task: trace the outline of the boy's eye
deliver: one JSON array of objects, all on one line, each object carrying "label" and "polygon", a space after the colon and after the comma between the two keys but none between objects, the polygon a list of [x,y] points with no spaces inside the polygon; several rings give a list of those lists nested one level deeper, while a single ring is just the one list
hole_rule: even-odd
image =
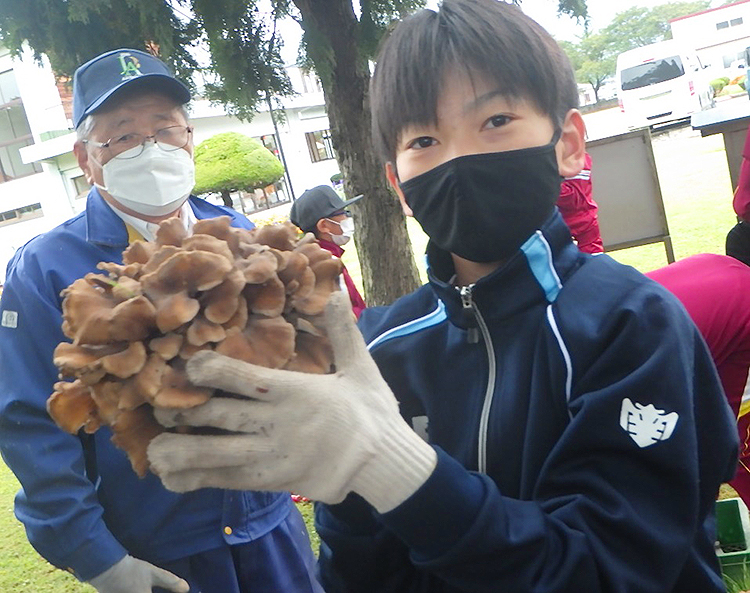
[{"label": "boy's eye", "polygon": [[510,116],[498,114],[493,116],[488,119],[485,125],[485,128],[498,128],[508,124],[511,120]]},{"label": "boy's eye", "polygon": [[409,143],[408,148],[413,148],[420,149],[427,148],[433,145],[436,141],[433,137],[424,136],[423,137],[419,137],[415,139]]}]

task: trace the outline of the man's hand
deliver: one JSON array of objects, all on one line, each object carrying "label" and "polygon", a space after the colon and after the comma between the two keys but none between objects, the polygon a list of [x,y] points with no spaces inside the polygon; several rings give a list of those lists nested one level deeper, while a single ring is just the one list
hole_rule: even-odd
[{"label": "man's hand", "polygon": [[203,405],[187,410],[157,410],[157,419],[165,426],[200,426],[220,428],[237,434],[214,436],[164,433],[155,438],[148,449],[149,461],[168,489],[186,491],[206,487],[260,490],[291,490],[315,500],[331,503],[341,502],[351,490],[360,494],[380,512],[391,510],[415,492],[429,477],[436,464],[436,451],[411,430],[399,413],[397,402],[369,354],[354,321],[347,294],[334,292],[326,311],[326,323],[337,369],[336,374],[320,375],[270,369],[249,364],[211,352],[198,352],[187,364],[188,375],[193,384],[215,388],[236,394],[237,398],[215,397]]},{"label": "man's hand", "polygon": [[152,593],[153,587],[160,587],[176,593],[188,593],[190,587],[187,582],[171,573],[127,554],[124,558],[89,582],[99,593]]}]

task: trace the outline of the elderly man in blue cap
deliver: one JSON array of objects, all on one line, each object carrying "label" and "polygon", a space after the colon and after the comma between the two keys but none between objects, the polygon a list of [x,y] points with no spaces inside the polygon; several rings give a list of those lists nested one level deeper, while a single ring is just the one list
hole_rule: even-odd
[{"label": "elderly man in blue cap", "polygon": [[53,565],[66,569],[101,593],[149,593],[159,591],[218,593],[269,593],[322,592],[314,574],[314,559],[304,523],[287,493],[277,493],[204,489],[183,495],[166,490],[153,474],[139,480],[124,453],[112,445],[108,428],[93,434],[68,435],[56,426],[44,408],[58,375],[52,360],[54,347],[63,340],[60,292],[72,282],[95,270],[98,261],[122,262],[122,252],[133,239],[153,240],[159,221],[177,215],[189,232],[196,220],[229,214],[233,225],[251,229],[252,223],[232,210],[212,205],[190,194],[194,184],[192,131],[185,108],[191,93],[158,58],[138,50],[122,49],[99,55],[76,70],[74,78],[74,123],[78,136],[73,152],[91,187],[84,212],[19,249],[9,264],[0,308],[0,444],[3,458],[23,485],[15,500],[15,511],[35,549]]}]

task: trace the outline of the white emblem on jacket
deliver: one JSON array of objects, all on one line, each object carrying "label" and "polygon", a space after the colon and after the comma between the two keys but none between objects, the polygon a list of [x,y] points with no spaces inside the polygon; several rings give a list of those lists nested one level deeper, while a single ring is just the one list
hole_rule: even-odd
[{"label": "white emblem on jacket", "polygon": [[16,329],[18,324],[18,313],[14,311],[6,310],[2,312],[2,320],[0,324],[4,327]]},{"label": "white emblem on jacket", "polygon": [[646,406],[638,403],[634,403],[628,398],[623,399],[620,417],[620,425],[636,443],[641,448],[647,447],[659,441],[667,440],[672,434],[678,420],[679,416],[676,412],[666,413],[650,404]]}]

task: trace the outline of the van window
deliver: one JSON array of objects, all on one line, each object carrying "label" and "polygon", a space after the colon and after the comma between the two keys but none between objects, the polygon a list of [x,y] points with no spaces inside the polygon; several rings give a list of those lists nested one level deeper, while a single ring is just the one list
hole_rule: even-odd
[{"label": "van window", "polygon": [[685,74],[682,62],[679,56],[674,56],[657,60],[621,70],[621,87],[623,91],[636,89],[677,78]]}]

